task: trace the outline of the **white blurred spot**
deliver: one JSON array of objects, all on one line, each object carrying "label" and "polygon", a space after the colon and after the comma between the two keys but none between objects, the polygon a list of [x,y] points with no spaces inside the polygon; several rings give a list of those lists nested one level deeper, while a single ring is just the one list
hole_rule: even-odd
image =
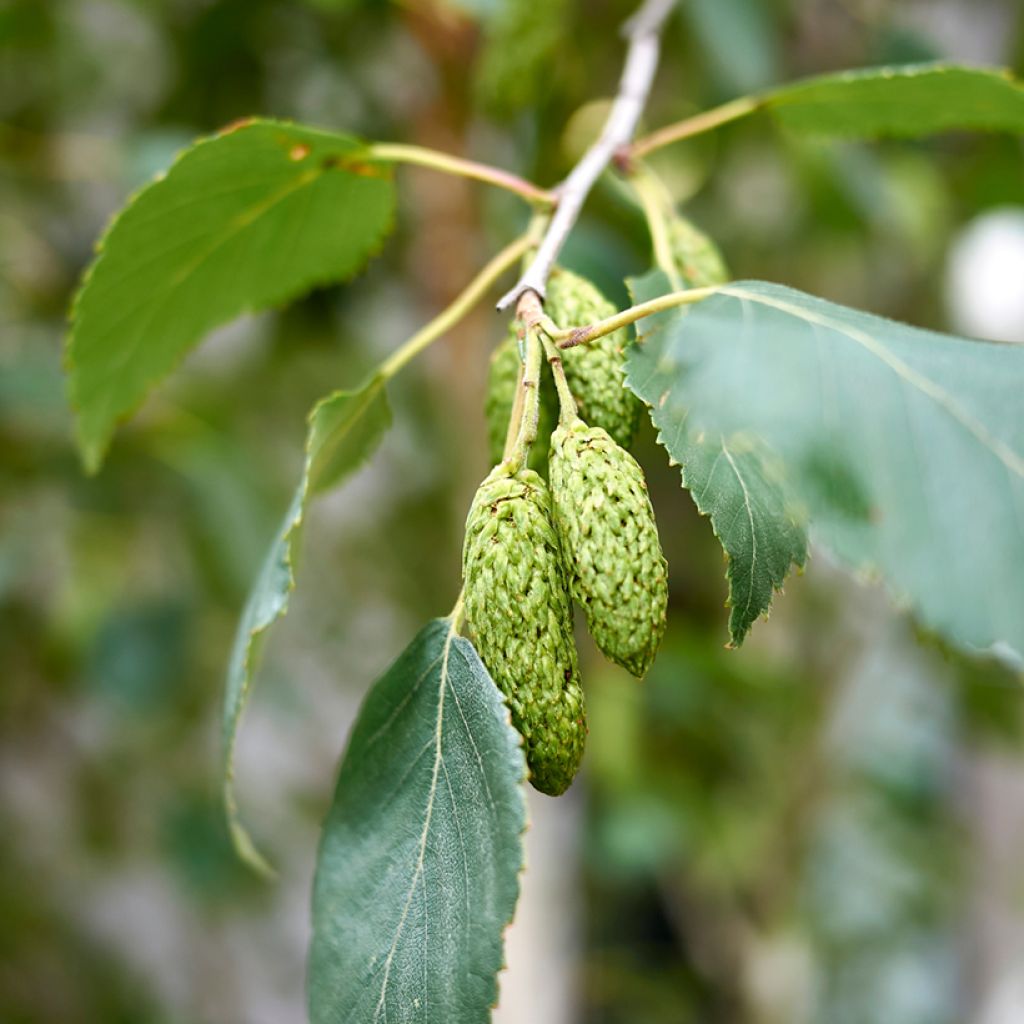
[{"label": "white blurred spot", "polygon": [[980,215],[967,225],[953,244],[947,266],[947,299],[950,318],[957,331],[976,337],[1024,343],[1024,207],[1006,206]]}]

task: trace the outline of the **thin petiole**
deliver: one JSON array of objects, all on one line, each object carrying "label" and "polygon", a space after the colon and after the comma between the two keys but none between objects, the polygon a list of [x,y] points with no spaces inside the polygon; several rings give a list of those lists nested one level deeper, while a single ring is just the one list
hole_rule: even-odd
[{"label": "thin petiole", "polygon": [[681,290],[683,286],[671,249],[665,210],[670,201],[667,196],[664,185],[649,168],[637,162],[633,167],[629,179],[643,210],[651,238],[656,265],[666,274],[674,290]]},{"label": "thin petiole", "polygon": [[364,160],[413,164],[443,172],[491,184],[517,194],[531,203],[549,208],[557,203],[557,196],[555,192],[540,187],[514,174],[492,166],[450,155],[424,147],[394,143],[377,143],[368,145],[359,155]]},{"label": "thin petiole", "polygon": [[672,292],[632,307],[605,319],[582,327],[559,330],[554,337],[559,349],[566,349],[590,342],[611,333],[644,317],[683,305],[698,302],[711,296],[720,290],[717,286]]},{"label": "thin petiole", "polygon": [[464,587],[460,591],[455,604],[451,611],[447,617],[451,625],[451,633],[458,633],[464,618],[464,602],[465,590]]},{"label": "thin petiole", "polygon": [[379,373],[386,380],[391,378],[413,358],[452,327],[483,297],[498,278],[515,264],[536,242],[535,236],[528,232],[506,247],[487,263],[461,294],[444,310],[417,332],[381,365]]},{"label": "thin petiole", "polygon": [[744,96],[662,128],[637,140],[625,150],[626,159],[636,159],[672,143],[696,136],[748,115],[760,107],[762,102],[758,97]]},{"label": "thin petiole", "polygon": [[568,384],[565,374],[562,356],[545,331],[542,335],[542,341],[547,358],[551,368],[559,400],[560,411],[559,422],[565,426],[577,418],[578,414],[576,403]]}]

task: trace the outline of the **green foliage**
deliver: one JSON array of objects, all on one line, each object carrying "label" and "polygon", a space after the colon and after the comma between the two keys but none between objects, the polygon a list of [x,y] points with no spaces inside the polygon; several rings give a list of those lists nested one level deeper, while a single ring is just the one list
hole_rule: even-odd
[{"label": "green foliage", "polygon": [[375,1019],[423,1024],[485,1024],[497,999],[496,974],[503,964],[502,938],[516,905],[526,814],[523,787],[525,768],[520,742],[499,693],[469,642],[456,635],[451,620],[436,620],[424,628],[369,693],[352,732],[321,841],[314,891],[314,930],[309,977],[309,999],[312,1024]]},{"label": "green foliage", "polygon": [[[787,494],[777,460],[751,434],[708,431],[693,422],[690,409],[679,404],[651,400],[656,386],[650,376],[653,365],[647,348],[629,358],[627,382],[632,389],[652,403],[651,418],[673,462],[679,465],[683,483],[702,515],[707,515],[727,557],[729,628],[731,644],[739,646],[758,617],[767,614],[775,591],[781,588],[791,568],[804,566],[807,556],[805,513]],[[665,292],[668,282],[664,273],[656,270],[628,283],[635,302],[643,302]],[[658,318],[649,318],[641,328],[645,336],[655,333]],[[664,318],[685,315],[685,309]]]},{"label": "green foliage", "polygon": [[[368,312],[404,317],[435,302],[457,268],[521,225],[507,203],[472,203],[448,178],[416,171],[414,231],[399,239],[401,274],[373,278],[353,303],[326,292],[255,326],[260,346],[221,352],[127,439],[101,481],[80,479],[60,396],[58,349],[67,294],[110,200],[170,161],[170,144],[262,107],[395,140],[442,140],[467,157],[515,153],[517,169],[539,183],[563,180],[569,162],[558,142],[570,111],[613,86],[622,44],[614,28],[633,6],[479,0],[408,6],[349,0],[222,0],[184,4],[73,5],[66,18],[33,0],[15,0],[0,16],[4,68],[0,240],[0,650],[4,748],[16,770],[4,792],[0,948],[13,965],[0,984],[0,1018],[20,1021],[225,1020],[269,999],[296,1000],[296,944],[274,924],[297,909],[294,889],[268,890],[239,869],[207,791],[208,714],[241,595],[280,510],[285,435],[326,380],[353,380]],[[590,828],[579,856],[588,879],[580,1017],[605,1021],[922,1019],[939,1024],[963,1005],[950,941],[970,892],[949,865],[968,838],[943,786],[973,762],[979,737],[1020,750],[1021,680],[954,653],[955,672],[908,637],[897,654],[861,625],[860,599],[880,603],[818,561],[772,625],[741,652],[721,650],[718,547],[679,493],[675,470],[652,466],[651,488],[683,505],[665,537],[674,569],[668,634],[644,686],[629,686],[586,647],[580,653],[592,723],[581,803]],[[913,588],[1003,628],[1021,615],[1010,517],[1022,494],[1011,472],[995,505],[999,467],[900,380],[835,353],[847,341],[818,324],[816,342],[753,311],[752,339],[734,310],[709,332],[710,303],[658,319],[678,326],[688,379],[637,352],[661,435],[727,553],[733,646],[806,554],[808,528],[910,575]],[[523,756],[494,684],[448,622],[434,622],[371,693],[345,759],[319,870],[311,996],[315,1019],[487,1020],[521,864]],[[114,222],[79,300],[68,356],[82,451],[95,468],[115,428],[211,327],[354,272],[387,231],[394,201],[387,168],[367,162],[356,139],[277,122],[248,122],[189,151]],[[883,151],[786,147],[768,155],[753,124],[673,151],[665,179],[749,277],[766,276],[934,321],[941,249],[979,208],[1020,199],[1017,137]],[[404,390],[394,472],[364,480],[372,497],[331,509],[345,523],[306,570],[310,614],[279,654],[290,749],[263,750],[263,787],[287,790],[274,855],[294,875],[321,815],[314,791],[337,710],[361,687],[363,662],[426,616],[458,571],[451,502],[473,429],[470,352],[459,344]],[[957,128],[1021,129],[1019,84],[992,70],[931,66],[832,75],[763,92],[750,101],[793,132],[829,136],[912,135]],[[265,867],[239,822],[232,776],[235,743],[262,643],[289,603],[308,500],[344,480],[375,447],[391,419],[380,375],[358,391],[334,393],[313,412],[301,482],[256,582],[237,635],[224,711],[225,792],[235,844],[252,863]],[[922,47],[879,45],[891,28],[886,5],[870,5],[839,39],[824,31],[781,46],[781,8],[749,0],[694,0],[679,10],[694,26],[700,51],[680,57],[669,29],[654,99],[675,112],[680,96],[762,89],[799,67],[840,67],[852,51],[915,60]],[[626,161],[589,200],[565,257],[614,296],[647,239],[624,204]],[[728,276],[714,243],[673,212],[655,254],[676,287],[718,285]],[[1017,363],[979,403],[985,428],[1015,422]],[[471,12],[485,21],[479,75],[466,75]],[[621,386],[622,333],[605,394],[640,407]],[[974,357],[951,357],[943,372],[971,386]],[[948,356],[930,340],[897,354],[917,374],[919,349]],[[661,278],[633,282],[637,299],[665,291]],[[786,1008],[773,1001],[796,978],[803,999]],[[624,953],[610,964],[599,926],[613,933]],[[42,898],[26,901],[16,882],[29,871]],[[815,432],[828,440],[801,462],[802,440]],[[729,367],[708,383],[705,361]],[[545,427],[531,457],[545,462]],[[513,123],[480,120],[479,106]]]},{"label": "green foliage", "polygon": [[228,668],[222,726],[224,753],[224,791],[232,837],[241,856],[262,873],[269,873],[270,869],[239,820],[234,781],[234,757],[238,731],[266,634],[272,624],[286,613],[291,592],[295,585],[295,561],[308,499],[338,484],[373,453],[390,424],[391,416],[384,388],[384,379],[378,374],[356,391],[338,391],[318,402],[310,414],[303,474],[287,513],[269,549],[248,598],[238,626]]},{"label": "green foliage", "polygon": [[196,144],[182,154],[166,175],[140,191],[108,228],[74,303],[67,352],[71,397],[78,416],[78,439],[88,469],[98,468],[117,422],[131,411],[206,332],[244,312],[271,307],[292,299],[316,285],[338,281],[354,273],[379,246],[393,219],[394,195],[388,167],[360,162],[358,139],[279,122],[249,120]]},{"label": "green foliage", "polygon": [[932,63],[855,70],[812,78],[781,87],[762,96],[760,102],[786,129],[810,135],[858,138],[886,136],[918,137],[950,130],[980,130],[1024,133],[1024,86],[1004,70]]},{"label": "green foliage", "polygon": [[[1024,349],[930,333],[832,304],[777,285],[740,281],[690,308],[684,317],[672,312],[640,323],[638,344],[629,353],[630,385],[649,403],[670,455],[682,463],[690,435],[746,439],[755,450],[766,450],[786,509],[806,508],[816,539],[854,569],[881,572],[898,601],[908,601],[926,624],[963,645],[984,648],[1001,641],[1024,651],[1024,588],[1018,567],[1024,563],[1024,539],[1018,514],[1024,486],[1024,413],[1018,398],[1024,370]],[[711,477],[701,499],[714,503],[722,477]],[[752,573],[757,548],[751,543],[747,555]]]}]

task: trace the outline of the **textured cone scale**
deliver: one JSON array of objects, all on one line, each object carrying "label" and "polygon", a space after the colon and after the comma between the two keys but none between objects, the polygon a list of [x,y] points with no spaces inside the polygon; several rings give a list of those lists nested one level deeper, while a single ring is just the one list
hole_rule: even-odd
[{"label": "textured cone scale", "polygon": [[684,285],[692,288],[712,286],[725,283],[728,278],[728,272],[721,254],[714,242],[685,218],[672,211],[666,220],[671,255]]},{"label": "textured cone scale", "polygon": [[[625,385],[624,352],[629,338],[624,327],[590,343],[563,350],[562,358],[566,378],[577,405],[579,414],[586,422],[604,429],[618,443],[627,449],[632,443],[638,426],[643,404]],[[583,326],[614,314],[617,310],[588,280],[562,268],[555,268],[548,283],[545,311],[560,328]]]},{"label": "textured cone scale", "polygon": [[643,473],[637,462],[599,427],[590,427],[578,420],[568,427],[559,426],[551,437],[550,473],[555,522],[561,536],[573,595],[585,610],[589,629],[600,650],[610,659],[640,678],[650,669],[665,628],[667,599],[667,570]]},{"label": "textured cone scale", "polygon": [[[497,465],[502,459],[521,364],[518,351],[518,343],[514,329],[510,328],[509,332],[491,355],[485,402],[485,413],[488,432],[489,454],[491,465]],[[558,401],[550,373],[542,363],[542,368],[537,440],[530,452],[529,468],[546,473],[547,451],[547,440],[556,424],[558,416]]]},{"label": "textured cone scale", "polygon": [[514,725],[523,737],[532,783],[541,792],[557,796],[569,786],[578,768],[583,753],[586,731],[584,697],[580,682],[570,596],[559,543],[552,521],[547,486],[538,474],[528,469],[512,474],[500,465],[485,479],[475,495],[467,520],[463,558],[465,615],[482,660],[508,701]]}]

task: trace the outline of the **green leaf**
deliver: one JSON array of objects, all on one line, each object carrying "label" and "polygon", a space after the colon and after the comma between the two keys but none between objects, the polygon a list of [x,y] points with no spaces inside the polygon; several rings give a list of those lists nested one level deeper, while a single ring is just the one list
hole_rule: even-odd
[{"label": "green leaf", "polygon": [[[659,432],[658,439],[681,469],[682,482],[702,514],[708,517],[726,555],[730,613],[729,628],[731,644],[738,647],[758,617],[768,612],[775,590],[780,589],[792,566],[803,567],[807,557],[806,519],[797,500],[786,490],[779,461],[748,433],[726,434],[694,428],[688,409],[669,400],[661,401],[666,383],[656,361],[646,358],[653,351],[647,345],[628,359],[627,385],[651,407],[651,419]],[[628,281],[635,303],[645,301],[669,291],[668,280],[662,271],[651,271],[645,277]],[[680,316],[682,311],[644,319],[639,326],[644,339]]]},{"label": "green leaf", "polygon": [[1006,70],[928,63],[924,64],[872,68],[816,77],[790,84],[763,95],[759,102],[786,128],[811,135],[856,138],[886,136],[915,137],[951,130],[988,130],[1024,133],[1024,86]]},{"label": "green leaf", "polygon": [[267,555],[249,596],[238,627],[229,664],[222,725],[224,760],[224,797],[233,841],[240,856],[261,873],[273,873],[240,821],[234,785],[234,757],[238,731],[268,627],[286,613],[291,592],[295,585],[295,558],[309,498],[334,486],[356,469],[373,453],[390,424],[391,418],[382,376],[376,375],[355,392],[338,391],[318,402],[310,414],[303,473],[291,504]]},{"label": "green leaf", "polygon": [[[970,649],[1003,644],[1024,652],[1024,422],[1024,346],[974,341],[921,330],[839,306],[775,284],[737,281],[691,307],[685,316],[670,313],[640,322],[641,343],[629,352],[630,385],[655,408],[663,423],[686,422],[689,433],[748,437],[784,467],[783,488],[809,512],[813,538],[854,569],[880,572],[897,600],[910,605],[926,625]],[[668,433],[665,444],[677,460],[687,454]]]},{"label": "green leaf", "polygon": [[451,620],[436,620],[425,627],[370,692],[359,715],[341,765],[335,796],[323,831],[314,889],[309,998],[312,1024],[375,1020],[424,1024],[486,1024],[497,998],[496,975],[503,965],[502,934],[514,914],[523,859],[522,836],[526,821],[524,790],[526,768],[520,740],[500,694],[469,642],[455,635]]},{"label": "green leaf", "polygon": [[164,176],[140,191],[109,226],[73,304],[67,352],[71,397],[78,414],[77,433],[84,460],[90,471],[98,468],[117,422],[131,412],[206,332],[244,312],[283,304],[317,285],[344,279],[359,269],[381,243],[393,220],[394,191],[389,167],[359,162],[361,142],[351,137],[274,121],[249,121],[200,142],[184,152]]}]

